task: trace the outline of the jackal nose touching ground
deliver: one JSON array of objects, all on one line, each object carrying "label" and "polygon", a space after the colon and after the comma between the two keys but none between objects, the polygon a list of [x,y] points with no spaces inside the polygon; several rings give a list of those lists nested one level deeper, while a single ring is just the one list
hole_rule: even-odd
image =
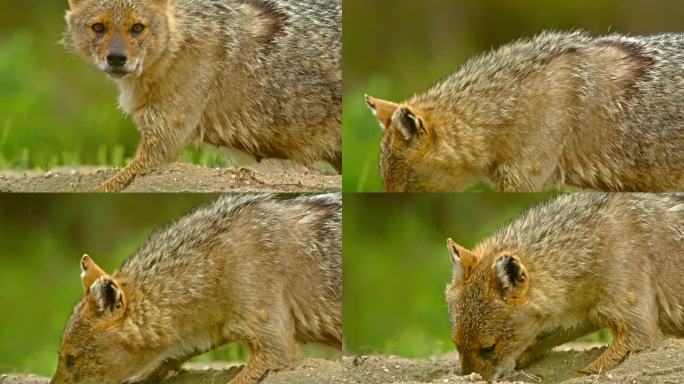
[{"label": "jackal nose touching ground", "polygon": [[330,194],[288,198],[264,195],[225,196],[191,213],[156,233],[113,274],[106,273],[86,254],[80,261],[84,297],[75,307],[64,332],[59,353],[59,363],[51,383],[117,384],[162,379],[190,358],[234,341],[244,342],[251,352],[249,362],[228,383],[233,384],[253,384],[272,371],[287,367],[299,357],[297,343],[319,343],[340,349],[342,341],[341,219],[342,215],[341,194]]},{"label": "jackal nose touching ground", "polygon": [[684,34],[672,33],[638,37],[615,35],[594,37],[582,32],[563,33],[547,32],[532,38],[522,39],[467,61],[459,70],[427,91],[399,104],[369,96],[365,100],[384,130],[380,163],[382,181],[387,192],[458,192],[478,180],[491,181],[498,190],[505,192],[541,192],[555,187],[568,186],[606,191],[673,192],[684,190],[684,92],[681,80],[684,75],[681,53],[684,48]]},{"label": "jackal nose touching ground", "polygon": [[684,194],[626,194],[576,193],[562,196],[531,208],[469,251],[448,238],[447,247],[453,268],[452,281],[445,290],[452,326],[452,339],[458,349],[462,374],[478,373],[487,380],[501,379],[515,368],[524,368],[557,346],[604,328],[610,328],[614,339],[602,354],[581,371],[596,374],[615,368],[631,354],[655,345],[661,333],[679,337],[684,337],[684,217]]}]

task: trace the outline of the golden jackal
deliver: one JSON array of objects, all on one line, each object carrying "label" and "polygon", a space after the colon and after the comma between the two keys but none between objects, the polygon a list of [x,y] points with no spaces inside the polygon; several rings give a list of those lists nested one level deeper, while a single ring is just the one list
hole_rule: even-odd
[{"label": "golden jackal", "polygon": [[518,41],[468,61],[460,70],[428,91],[400,104],[367,97],[367,102],[385,129],[382,145],[381,174],[387,191],[458,191],[477,179],[489,179],[499,190],[512,192],[539,191],[562,185],[609,191],[678,192],[684,189],[684,34],[664,34],[641,37],[615,35],[593,38],[581,32],[569,33],[544,33],[532,39]]},{"label": "golden jackal", "polygon": [[445,291],[453,329],[452,338],[459,351],[463,375],[474,371],[491,380],[499,379],[517,366],[522,367],[556,346],[603,328],[610,328],[614,337],[613,342],[599,357],[585,368],[586,373],[603,372],[616,366],[630,353],[652,346],[657,340],[660,332],[684,338],[684,195],[575,193],[561,196],[550,202],[535,206],[482,242],[471,251],[448,240],[448,249],[453,265],[453,280]]},{"label": "golden jackal", "polygon": [[319,160],[328,161],[341,173],[341,0],[70,0],[70,9],[66,15],[68,26],[65,42],[71,49],[109,75],[119,87],[119,106],[134,119],[143,138],[131,163],[111,179],[98,187],[96,191],[119,191],[135,177],[177,158],[187,144],[194,141],[245,151],[256,158],[277,158],[290,159],[306,164]]},{"label": "golden jackal", "polygon": [[84,296],[76,306],[66,327],[60,348],[58,368],[51,383],[117,384],[164,377],[189,358],[234,341],[244,342],[252,352],[249,362],[229,383],[234,384],[255,383],[269,371],[287,366],[297,358],[297,342],[315,342],[341,348],[341,196],[333,194],[285,199],[261,195],[222,198],[192,213],[154,235],[112,275],[107,274],[86,255],[81,261]]}]

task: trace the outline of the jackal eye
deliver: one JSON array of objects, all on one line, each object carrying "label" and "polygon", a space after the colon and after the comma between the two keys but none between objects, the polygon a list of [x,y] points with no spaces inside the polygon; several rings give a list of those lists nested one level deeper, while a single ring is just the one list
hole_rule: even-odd
[{"label": "jackal eye", "polygon": [[104,33],[106,29],[105,25],[101,23],[96,23],[91,26],[91,27],[94,32],[100,34]]},{"label": "jackal eye", "polygon": [[481,348],[479,352],[480,356],[485,359],[490,359],[492,356],[495,348],[495,344],[490,346],[489,347]]},{"label": "jackal eye", "polygon": [[66,368],[70,371],[74,369],[76,360],[75,356],[71,355],[67,355],[66,358]]},{"label": "jackal eye", "polygon": [[145,26],[144,25],[140,23],[137,23],[132,26],[131,30],[134,34],[138,34],[142,32],[145,28]]}]

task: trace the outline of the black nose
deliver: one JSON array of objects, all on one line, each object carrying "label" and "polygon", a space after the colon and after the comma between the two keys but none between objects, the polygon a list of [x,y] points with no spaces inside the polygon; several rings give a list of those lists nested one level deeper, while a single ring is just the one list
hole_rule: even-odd
[{"label": "black nose", "polygon": [[106,57],[107,63],[111,66],[116,67],[120,67],[126,64],[127,60],[127,56],[121,53],[111,53]]},{"label": "black nose", "polygon": [[461,362],[461,370],[460,374],[463,375],[468,375],[472,373],[473,372],[473,368],[469,362],[464,359]]}]

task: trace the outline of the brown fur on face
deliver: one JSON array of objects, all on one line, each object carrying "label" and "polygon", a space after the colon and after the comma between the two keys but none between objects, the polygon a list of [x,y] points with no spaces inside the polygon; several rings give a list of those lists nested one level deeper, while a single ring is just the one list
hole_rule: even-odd
[{"label": "brown fur on face", "polygon": [[[126,308],[128,294],[124,292],[123,283],[104,272],[87,254],[81,260],[82,273],[81,277],[84,288],[84,297],[76,306],[67,324],[61,343],[57,370],[51,382],[52,384],[69,383],[86,383],[118,384],[135,373],[135,369],[154,361],[153,351],[136,347],[136,342],[122,336],[121,330],[126,327],[128,319]],[[150,368],[156,368],[155,364]]]},{"label": "brown fur on face", "polygon": [[[65,40],[66,44],[88,61],[112,77],[119,78],[132,74],[140,75],[146,66],[152,65],[159,56],[169,48],[165,43],[170,33],[170,27],[166,11],[168,5],[166,0],[153,0],[130,2],[119,0],[96,1],[92,0],[73,0],[69,2],[71,8],[66,15],[68,30]],[[125,65],[118,67],[108,63],[107,56],[112,55],[123,55],[126,59]],[[102,27],[101,31],[96,29],[98,25]],[[119,2],[119,6],[113,5]]]},{"label": "brown fur on face", "polygon": [[76,308],[66,328],[60,349],[58,366],[51,384],[68,383],[87,383],[118,384],[129,377],[134,373],[133,369],[154,360],[154,356],[151,352],[144,349],[131,348],[128,340],[122,338],[117,330],[124,326],[126,318],[106,319],[99,316],[97,310],[91,307],[87,300],[83,300]]},{"label": "brown fur on face", "polygon": [[[432,114],[430,106],[423,108],[409,104],[398,104],[368,96],[366,96],[366,102],[378,119],[385,133],[381,145],[381,154],[380,167],[383,184],[386,191],[393,192],[451,191],[463,189],[478,172],[472,165],[480,161],[470,156],[466,159],[467,153],[455,151],[446,145],[438,132],[444,132],[442,118]],[[474,142],[463,144],[471,146]]]},{"label": "brown fur on face", "polygon": [[516,357],[535,341],[535,334],[529,331],[529,320],[523,316],[529,282],[526,271],[519,257],[508,251],[493,253],[480,249],[474,252],[460,246],[449,239],[447,246],[453,265],[453,281],[447,288],[447,298],[452,326],[452,340],[459,351],[462,375],[477,372],[487,380],[499,378],[515,366]]}]

